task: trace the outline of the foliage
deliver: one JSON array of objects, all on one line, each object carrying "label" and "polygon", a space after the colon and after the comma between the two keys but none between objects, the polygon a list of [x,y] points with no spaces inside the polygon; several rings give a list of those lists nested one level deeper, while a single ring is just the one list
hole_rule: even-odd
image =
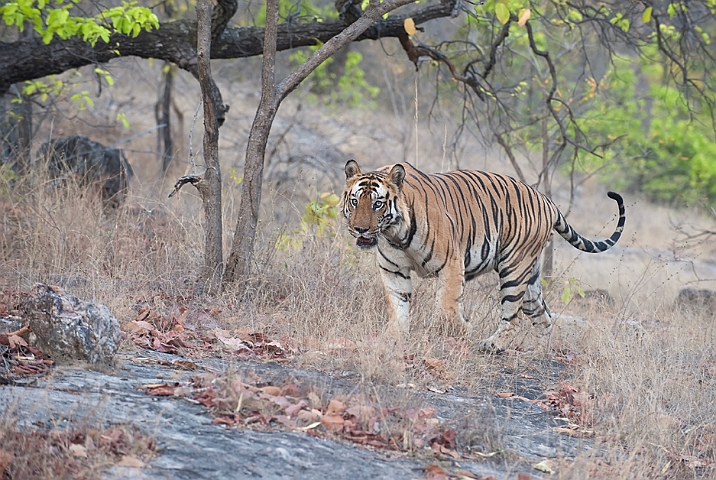
[{"label": "foliage", "polygon": [[[308,76],[305,82],[310,91],[309,98],[313,102],[321,101],[327,105],[346,106],[353,108],[364,106],[375,108],[375,103],[369,100],[377,97],[380,92],[379,88],[369,84],[365,77],[365,73],[360,66],[362,59],[362,53],[349,50],[346,54],[344,69],[341,75],[330,67],[336,63],[335,57],[330,57]],[[311,53],[317,50],[322,45],[318,45],[305,49],[300,49],[291,54],[290,61],[298,66],[308,59]]]},{"label": "foliage", "polygon": [[576,294],[583,298],[585,297],[585,293],[581,286],[579,282],[576,278],[570,278],[564,282],[565,284],[564,288],[561,295],[561,299],[564,304],[569,304]]},{"label": "foliage", "polygon": [[[488,0],[477,5],[460,33],[461,41],[444,42],[433,59],[450,68],[447,77],[464,83],[464,92],[459,92],[459,116],[475,123],[478,133],[491,142],[495,138],[513,159],[512,148],[527,156],[541,186],[547,187],[552,171],[561,164],[568,175],[577,167],[589,175],[596,171],[617,188],[643,190],[649,198],[662,202],[716,200],[716,167],[714,127],[716,123],[716,60],[712,54],[711,38],[716,34],[716,2],[708,0],[686,4],[682,2],[651,3],[619,2],[603,3],[554,1],[538,3],[516,0]],[[452,81],[439,89],[439,93],[450,92]]]},{"label": "foliage", "polygon": [[334,193],[324,192],[317,198],[308,203],[304,209],[299,228],[293,234],[281,233],[276,242],[276,248],[281,250],[294,249],[299,249],[303,244],[305,238],[310,235],[314,235],[319,238],[325,236],[327,229],[333,230],[337,225],[339,212],[338,207],[341,199]]},{"label": "foliage", "polygon": [[243,182],[244,178],[244,177],[237,169],[229,167],[228,170],[230,177],[230,179],[235,183],[233,184],[239,185]]},{"label": "foliage", "polygon": [[89,43],[94,46],[99,39],[108,44],[111,33],[115,32],[136,37],[142,31],[160,27],[156,16],[149,8],[137,6],[136,2],[124,2],[119,6],[103,10],[93,17],[83,16],[70,16],[70,12],[80,0],[72,0],[68,3],[63,0],[57,0],[52,8],[47,0],[18,0],[14,2],[9,2],[0,7],[0,13],[7,25],[14,25],[20,32],[24,30],[26,21],[32,23],[35,31],[40,34],[44,43],[49,44],[55,35],[62,39],[77,37]]},{"label": "foliage", "polygon": [[609,137],[613,142],[601,151],[601,157],[587,153],[580,154],[581,166],[589,171],[600,168],[602,178],[621,188],[641,191],[654,201],[672,203],[676,200],[690,203],[702,199],[716,202],[716,138],[711,120],[712,112],[708,105],[689,102],[676,87],[663,84],[664,66],[643,61],[641,65],[628,58],[619,58],[598,85],[592,78],[588,96],[598,89],[601,93],[600,102],[593,102],[583,117],[582,128],[588,137]]},{"label": "foliage", "polygon": [[[279,18],[286,19],[288,23],[302,18],[319,21],[320,22],[327,19],[334,19],[338,18],[338,13],[332,3],[327,4],[322,7],[319,7],[308,1],[301,1],[297,3],[293,0],[279,0]],[[266,5],[263,1],[261,8],[254,19],[244,19],[242,23],[249,21],[254,25],[265,27],[266,21]]]}]

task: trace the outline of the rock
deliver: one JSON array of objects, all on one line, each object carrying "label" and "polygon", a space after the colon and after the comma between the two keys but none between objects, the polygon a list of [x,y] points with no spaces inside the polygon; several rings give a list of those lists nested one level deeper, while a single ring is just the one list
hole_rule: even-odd
[{"label": "rock", "polygon": [[586,290],[584,299],[591,302],[605,305],[614,306],[616,303],[614,299],[607,290],[603,289],[596,289],[592,290]]},{"label": "rock", "polygon": [[583,304],[588,305],[601,306],[599,307],[608,306],[613,307],[616,303],[614,299],[607,290],[603,289],[584,290],[584,297],[577,295],[573,295],[572,301]]},{"label": "rock", "polygon": [[80,360],[99,365],[113,365],[121,334],[119,323],[104,305],[81,301],[58,287],[36,283],[34,295],[23,304],[24,322],[36,334],[38,347],[46,354],[50,355],[58,363]]},{"label": "rock", "polygon": [[0,316],[0,333],[14,332],[22,328],[22,322],[19,317],[11,316]]},{"label": "rock", "polygon": [[96,185],[99,189],[103,202],[106,207],[116,208],[122,204],[127,194],[129,181],[133,175],[133,170],[120,149],[107,147],[86,137],[77,135],[67,138],[57,138],[43,144],[38,151],[37,155],[40,160],[46,162],[49,175],[56,183],[60,183],[73,175],[81,185],[86,186]]},{"label": "rock", "polygon": [[706,289],[685,288],[680,291],[675,302],[675,306],[683,308],[704,310],[709,309],[712,313],[716,312],[716,292]]}]

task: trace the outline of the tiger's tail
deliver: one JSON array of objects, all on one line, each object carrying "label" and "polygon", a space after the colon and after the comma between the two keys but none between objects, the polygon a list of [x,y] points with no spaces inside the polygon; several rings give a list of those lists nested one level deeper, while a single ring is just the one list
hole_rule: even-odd
[{"label": "tiger's tail", "polygon": [[607,250],[617,243],[623,230],[625,223],[625,208],[623,200],[621,196],[614,192],[608,192],[608,197],[616,201],[619,209],[619,217],[618,224],[614,232],[608,239],[600,241],[592,241],[577,233],[567,222],[561,212],[558,212],[558,216],[554,226],[555,230],[574,247],[582,251],[590,253],[599,253]]}]

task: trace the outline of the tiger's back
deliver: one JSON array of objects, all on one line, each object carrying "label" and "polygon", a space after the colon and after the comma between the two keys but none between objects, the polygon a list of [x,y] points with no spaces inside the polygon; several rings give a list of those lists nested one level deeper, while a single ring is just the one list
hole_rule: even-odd
[{"label": "tiger's back", "polygon": [[[509,176],[490,172],[461,170],[444,173],[426,174],[407,164],[403,164],[406,171],[402,192],[411,212],[416,225],[415,238],[398,240],[388,234],[385,239],[388,244],[393,243],[401,249],[406,247],[415,263],[414,270],[421,276],[437,275],[451,256],[459,255],[463,258],[465,281],[497,268],[498,260],[504,255],[514,259],[538,256],[549,237],[559,211],[551,200],[535,189]],[[385,255],[390,255],[391,248],[380,249]]]}]

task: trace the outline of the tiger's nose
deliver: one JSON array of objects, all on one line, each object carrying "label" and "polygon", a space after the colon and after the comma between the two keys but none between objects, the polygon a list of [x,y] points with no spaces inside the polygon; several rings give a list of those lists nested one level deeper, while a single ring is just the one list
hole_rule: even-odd
[{"label": "tiger's nose", "polygon": [[369,230],[368,228],[360,227],[354,227],[354,229],[357,233],[361,234],[365,233]]}]

